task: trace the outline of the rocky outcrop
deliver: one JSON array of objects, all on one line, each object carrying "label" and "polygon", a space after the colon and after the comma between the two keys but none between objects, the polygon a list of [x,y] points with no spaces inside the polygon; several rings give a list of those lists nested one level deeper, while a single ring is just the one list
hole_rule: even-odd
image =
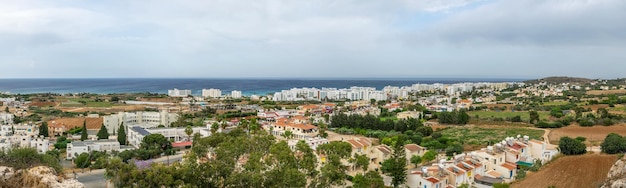
[{"label": "rocky outcrop", "polygon": [[43,166],[38,166],[25,170],[19,170],[16,172],[12,172],[11,168],[4,168],[5,175],[0,180],[0,187],[26,187],[49,188],[82,188],[86,187],[75,179],[68,179],[61,177],[57,176],[51,168]]},{"label": "rocky outcrop", "polygon": [[601,188],[626,188],[626,157],[622,157],[621,159],[617,160],[617,161],[611,168],[608,173],[607,178]]}]

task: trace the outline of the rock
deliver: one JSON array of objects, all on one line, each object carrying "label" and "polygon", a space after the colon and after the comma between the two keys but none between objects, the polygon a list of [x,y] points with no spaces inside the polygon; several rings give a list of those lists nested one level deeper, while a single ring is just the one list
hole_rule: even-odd
[{"label": "rock", "polygon": [[624,157],[618,160],[617,160],[615,164],[613,165],[608,173],[607,178],[601,188],[626,188],[626,158]]},{"label": "rock", "polygon": [[86,187],[75,179],[67,179],[57,176],[54,172],[54,170],[49,167],[42,166],[38,166],[25,170],[19,170],[14,173],[7,173],[2,182],[0,182],[0,187],[8,186],[9,187],[14,187],[19,185],[21,187],[38,187],[61,188],[82,188]]}]

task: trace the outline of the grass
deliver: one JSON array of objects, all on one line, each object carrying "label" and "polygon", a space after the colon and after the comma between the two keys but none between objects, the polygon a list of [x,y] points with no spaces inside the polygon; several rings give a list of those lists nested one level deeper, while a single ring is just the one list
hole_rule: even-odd
[{"label": "grass", "polygon": [[[118,105],[113,103],[107,102],[97,102],[92,99],[68,99],[68,102],[63,102],[61,106],[66,107],[111,107],[116,105]],[[84,104],[79,101],[83,101],[86,103]]]},{"label": "grass", "polygon": [[509,127],[501,128],[488,128],[474,127],[470,128],[466,127],[455,127],[446,129],[441,132],[443,136],[445,136],[453,138],[457,138],[462,141],[466,144],[473,145],[482,145],[493,144],[502,140],[507,137],[515,137],[518,135],[527,135],[532,139],[536,139],[540,140],[544,133],[544,130],[536,130],[524,128],[513,128]]},{"label": "grass", "polygon": [[[511,118],[512,117],[519,116],[517,115],[521,116],[522,120],[527,121],[529,120],[529,112],[525,111],[515,111],[515,112],[506,110],[508,111],[472,111],[468,112],[468,115],[473,118],[477,115],[481,118],[501,118],[506,119],[507,117]],[[549,112],[547,112],[539,111],[538,113],[540,117],[540,119],[547,119],[549,116]]]},{"label": "grass", "polygon": [[546,106],[556,106],[569,104],[569,102],[565,101],[551,101],[547,102],[544,102],[543,105]]}]

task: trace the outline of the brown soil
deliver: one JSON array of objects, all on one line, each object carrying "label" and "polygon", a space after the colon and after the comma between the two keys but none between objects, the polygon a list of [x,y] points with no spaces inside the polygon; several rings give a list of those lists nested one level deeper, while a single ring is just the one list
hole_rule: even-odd
[{"label": "brown soil", "polygon": [[142,105],[126,105],[124,106],[101,107],[68,107],[56,108],[65,112],[80,112],[78,113],[87,112],[91,112],[114,113],[126,111],[137,111],[144,110],[146,106]]},{"label": "brown soil", "polygon": [[572,125],[565,127],[552,130],[549,136],[550,142],[554,144],[558,144],[559,139],[564,136],[568,136],[574,138],[579,136],[586,137],[588,142],[602,142],[606,136],[610,133],[616,133],[622,135],[626,135],[626,124],[621,124],[617,125],[609,126],[604,126],[598,125],[591,127],[583,127],[576,125]]},{"label": "brown soil", "polygon": [[617,94],[625,94],[626,92],[626,90],[589,90],[591,91],[586,91],[586,94],[589,95],[600,95]]},{"label": "brown soil", "polygon": [[523,188],[536,187],[538,188],[551,186],[560,187],[569,187],[573,188],[582,187],[598,187],[602,184],[606,177],[608,172],[617,159],[617,156],[613,155],[593,154],[585,154],[587,155],[573,156],[566,156],[559,158],[543,167],[541,170],[535,173],[529,173],[526,178],[521,181],[513,183],[510,187],[515,188]]}]

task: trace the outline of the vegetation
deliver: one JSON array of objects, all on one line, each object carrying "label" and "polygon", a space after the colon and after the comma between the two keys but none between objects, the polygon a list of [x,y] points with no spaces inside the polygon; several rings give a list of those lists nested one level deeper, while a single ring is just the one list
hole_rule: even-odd
[{"label": "vegetation", "polygon": [[97,136],[98,139],[107,139],[109,138],[109,134],[107,129],[106,126],[105,127],[103,123],[101,126],[101,127],[96,136]]},{"label": "vegetation", "polygon": [[40,136],[49,137],[48,126],[47,122],[43,122],[41,126],[39,128],[39,134]]},{"label": "vegetation", "polygon": [[387,175],[392,177],[392,184],[395,188],[406,182],[407,175],[406,170],[407,172],[406,165],[407,167],[406,154],[404,148],[404,138],[400,137],[396,143],[393,148],[394,152],[392,154],[391,158],[384,161],[381,165],[381,171]]},{"label": "vegetation", "polygon": [[457,124],[464,125],[468,123],[470,118],[466,111],[465,110],[455,111],[457,110],[450,112],[442,112],[437,115],[439,123],[444,124]]},{"label": "vegetation", "polygon": [[559,144],[559,148],[561,153],[567,155],[578,155],[586,153],[586,147],[582,141],[565,136],[560,139]]},{"label": "vegetation", "polygon": [[0,165],[14,168],[16,170],[20,170],[42,165],[50,167],[58,173],[62,172],[62,166],[60,165],[58,157],[53,155],[47,154],[39,154],[36,149],[32,148],[16,148],[6,151],[2,150],[0,153]]},{"label": "vegetation", "polygon": [[55,149],[61,150],[62,149],[66,149],[67,147],[67,143],[69,143],[72,141],[70,140],[69,140],[65,137],[64,136],[60,136],[59,138],[58,136],[56,143],[54,145]]},{"label": "vegetation", "polygon": [[[194,146],[183,162],[167,166],[159,164],[153,164],[146,168],[140,168],[132,164],[125,163],[122,157],[131,154],[123,152],[106,163],[106,176],[117,187],[321,187],[344,186],[347,178],[346,172],[349,167],[342,164],[342,160],[353,161],[353,165],[366,169],[361,163],[357,155],[354,160],[348,160],[352,150],[351,144],[344,142],[332,142],[318,146],[317,151],[313,150],[303,141],[297,143],[294,152],[290,149],[285,141],[276,142],[274,137],[264,132],[260,132],[256,134],[247,134],[241,127],[227,133],[216,133],[210,137],[201,138],[194,135]],[[382,178],[376,171],[369,171],[352,178],[354,187],[382,186]],[[320,167],[314,152],[326,156]]]},{"label": "vegetation", "polygon": [[601,148],[602,152],[609,154],[613,154],[622,153],[626,152],[626,138],[623,137],[615,133],[611,133],[606,136],[606,137],[603,142],[602,141]]},{"label": "vegetation", "polygon": [[88,135],[86,125],[86,119],[83,124],[82,130],[81,132],[81,136],[80,140],[83,141],[88,139]]},{"label": "vegetation", "polygon": [[121,145],[126,145],[126,137],[125,128],[123,124],[123,122],[118,129],[117,136],[117,140],[120,144]]}]

